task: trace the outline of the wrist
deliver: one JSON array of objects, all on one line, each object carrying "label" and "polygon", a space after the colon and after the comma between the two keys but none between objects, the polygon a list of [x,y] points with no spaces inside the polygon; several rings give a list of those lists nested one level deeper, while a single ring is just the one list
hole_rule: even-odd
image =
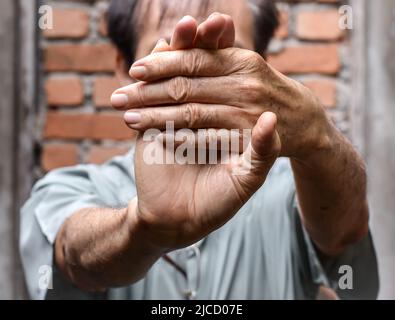
[{"label": "wrist", "polygon": [[330,166],[334,158],[336,158],[336,146],[338,142],[339,133],[333,124],[327,118],[326,122],[317,124],[316,135],[313,137],[312,142],[304,152],[295,157],[291,157],[291,161],[293,165],[294,170],[302,170],[307,177],[311,174],[314,176],[317,172],[321,172],[321,170],[327,170],[328,166]]},{"label": "wrist", "polygon": [[156,259],[160,257],[166,253],[166,249],[158,245],[153,242],[153,236],[149,226],[147,222],[142,220],[140,214],[138,204],[138,199],[136,196],[129,204],[127,211],[128,217],[127,221],[128,231],[134,241],[140,243],[145,255],[149,255]]},{"label": "wrist", "polygon": [[298,148],[298,152],[293,156],[290,157],[296,161],[304,163],[314,163],[316,160],[323,161],[334,148],[337,135],[337,130],[330,120],[321,106],[317,106],[313,112],[311,124],[304,133],[302,139],[300,139],[301,146]]}]

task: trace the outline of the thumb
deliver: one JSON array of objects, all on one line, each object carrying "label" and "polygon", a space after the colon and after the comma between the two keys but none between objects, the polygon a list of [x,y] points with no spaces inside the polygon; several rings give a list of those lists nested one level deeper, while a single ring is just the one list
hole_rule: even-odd
[{"label": "thumb", "polygon": [[259,118],[252,132],[251,142],[245,152],[240,156],[240,160],[234,174],[248,180],[248,183],[253,187],[259,187],[264,181],[270,169],[279,155],[281,148],[281,142],[276,128],[277,124],[277,118],[275,114],[271,112],[266,112]]}]

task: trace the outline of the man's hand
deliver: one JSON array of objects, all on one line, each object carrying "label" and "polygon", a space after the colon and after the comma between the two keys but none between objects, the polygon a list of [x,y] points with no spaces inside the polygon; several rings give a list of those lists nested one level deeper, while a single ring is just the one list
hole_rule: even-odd
[{"label": "man's hand", "polygon": [[[137,141],[135,160],[135,170],[138,199],[138,208],[136,218],[146,231],[146,235],[150,244],[155,247],[161,247],[165,251],[172,250],[190,245],[206,236],[223,225],[235,215],[238,211],[263,184],[270,169],[277,158],[281,147],[279,137],[276,130],[276,117],[273,113],[267,112],[260,117],[252,133],[252,138],[248,148],[242,155],[232,154],[229,164],[208,164],[204,165],[196,164],[183,165],[179,164],[148,164],[145,154],[152,151],[154,145],[156,154],[164,154],[163,160],[174,157],[174,150],[169,149],[160,141],[144,141],[141,134]],[[234,175],[238,171],[244,171],[243,175]]]},{"label": "man's hand", "polygon": [[114,106],[122,110],[130,110],[125,115],[125,119],[131,128],[141,130],[154,127],[162,129],[167,121],[175,121],[175,128],[252,128],[260,115],[266,111],[273,111],[278,116],[278,129],[282,145],[281,155],[290,157],[293,169],[302,220],[311,237],[324,254],[337,255],[348,245],[357,242],[367,234],[369,213],[366,195],[366,174],[362,160],[351,144],[341,134],[327,117],[317,98],[305,87],[271,68],[259,54],[250,51],[236,48],[228,48],[223,50],[207,50],[195,49],[167,52],[158,52],[138,61],[131,67],[130,74],[137,79],[143,81],[118,90],[114,93],[124,95],[123,103]]},{"label": "man's hand", "polygon": [[[149,269],[169,248],[189,241],[191,234],[181,240],[174,241],[174,232],[168,230],[175,230],[179,227],[179,232],[185,232],[184,226],[178,226],[177,221],[186,219],[190,212],[184,211],[184,216],[175,208],[175,215],[172,216],[173,209],[165,199],[158,201],[154,199],[153,204],[160,204],[162,212],[166,212],[166,216],[161,216],[163,229],[155,232],[157,216],[148,217],[153,223],[151,232],[147,233],[147,224],[142,222],[147,220],[147,210],[144,204],[154,193],[165,188],[169,181],[163,180],[158,182],[158,176],[154,176],[141,159],[141,153],[137,152],[136,161],[140,169],[136,171],[140,188],[147,188],[149,191],[141,196],[142,202],[139,207],[137,198],[133,199],[127,208],[122,209],[100,208],[86,208],[74,213],[62,226],[57,236],[54,257],[58,268],[64,276],[81,289],[88,291],[103,291],[108,288],[129,285],[143,278]],[[214,14],[211,18],[198,27],[196,21],[190,17],[186,17],[177,24],[170,46],[166,41],[159,41],[153,52],[166,51],[197,46],[216,49],[222,46],[232,46],[234,37],[234,28],[230,16]],[[263,153],[269,157],[255,164],[256,170],[265,172],[271,161],[270,156],[275,156],[277,146],[269,144],[275,120],[275,116],[269,114],[263,121],[263,130],[256,129],[256,142],[255,146],[260,158]],[[192,190],[191,181],[180,175],[181,169],[173,167],[159,172],[162,176],[169,175],[170,170],[174,176],[167,180],[173,182],[168,185],[174,189],[182,185]],[[195,229],[193,236],[198,238],[208,231]],[[160,232],[169,234],[169,238],[162,242]],[[143,141],[139,139],[137,145],[138,150],[144,149]],[[155,214],[157,208],[149,206],[150,212]],[[220,171],[226,174],[229,167],[223,167]],[[227,219],[218,212],[218,219]],[[196,219],[192,218],[189,224],[197,223]],[[252,176],[246,178],[258,183]],[[192,198],[183,199],[192,203]],[[173,194],[166,198],[172,200]],[[195,168],[195,173],[201,172]],[[268,147],[263,151],[262,146]],[[257,178],[262,180],[264,175]],[[245,189],[239,188],[240,193]],[[208,179],[213,183],[213,178]],[[182,201],[177,202],[180,206]],[[226,213],[231,215],[232,211]],[[235,181],[244,181],[240,179]]]},{"label": "man's hand", "polygon": [[330,126],[323,109],[310,90],[293,80],[286,77],[270,67],[260,55],[251,51],[235,48],[214,51],[195,49],[181,51],[157,52],[135,63],[130,70],[131,76],[142,81],[117,90],[114,95],[124,94],[128,97],[127,102],[113,106],[123,110],[131,109],[125,114],[125,119],[131,128],[142,131],[151,128],[164,129],[167,121],[174,121],[176,129],[183,128],[216,128],[235,129],[252,128],[261,114],[269,110],[278,116],[280,137],[282,142],[282,155],[303,159],[305,155],[327,146]]},{"label": "man's hand", "polygon": [[[278,155],[280,148],[280,142],[276,129],[277,117],[272,113],[265,113],[260,118],[253,131],[251,143],[243,155],[233,154],[230,164],[206,165],[181,165],[177,164],[147,165],[144,156],[148,143],[152,146],[152,142],[144,142],[141,136],[137,140],[135,163],[136,181],[138,193],[138,204],[137,219],[149,229],[148,235],[152,246],[161,247],[166,251],[192,244],[226,223],[255,192],[265,181],[267,174]],[[170,45],[163,41],[159,41],[153,53],[189,48],[196,48],[219,49],[233,46],[235,34],[233,21],[228,15],[214,14],[206,21],[196,28],[196,21],[190,17],[183,18],[177,25]],[[166,148],[161,141],[157,141],[155,147],[167,156],[175,151]],[[238,169],[248,169],[245,174],[237,176],[233,174]]]}]

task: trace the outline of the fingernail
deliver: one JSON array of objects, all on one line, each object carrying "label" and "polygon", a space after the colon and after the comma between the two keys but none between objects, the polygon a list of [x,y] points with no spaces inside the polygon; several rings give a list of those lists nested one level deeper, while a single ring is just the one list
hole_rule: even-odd
[{"label": "fingernail", "polygon": [[141,66],[135,66],[137,67],[132,67],[130,70],[130,75],[134,78],[141,80],[143,80],[146,76],[146,68]]},{"label": "fingernail", "polygon": [[119,94],[113,94],[111,97],[111,103],[115,108],[119,108],[124,107],[128,104],[128,96],[125,94],[121,94],[121,93]]},{"label": "fingernail", "polygon": [[180,21],[181,22],[183,22],[193,19],[193,17],[189,15],[187,15],[183,17]]},{"label": "fingernail", "polygon": [[132,112],[126,112],[124,116],[124,117],[125,122],[131,125],[137,124],[141,122],[141,115],[140,113]]},{"label": "fingernail", "polygon": [[134,62],[131,67],[132,68],[140,66],[143,66],[144,67],[147,62],[148,62],[150,58],[148,57],[144,57],[146,58],[141,58],[141,59]]}]

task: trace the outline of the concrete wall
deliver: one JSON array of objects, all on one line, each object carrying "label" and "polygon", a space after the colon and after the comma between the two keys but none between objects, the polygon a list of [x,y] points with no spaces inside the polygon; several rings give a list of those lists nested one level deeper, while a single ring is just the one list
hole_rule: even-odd
[{"label": "concrete wall", "polygon": [[25,297],[24,280],[19,257],[18,243],[19,215],[19,209],[29,194],[33,178],[33,140],[36,87],[36,25],[35,21],[36,5],[36,0],[1,0],[0,5],[0,43],[4,49],[0,50],[0,144],[1,148],[0,165],[0,299],[20,299]]},{"label": "concrete wall", "polygon": [[13,256],[14,258],[13,227],[14,227],[12,214],[13,208],[13,161],[14,141],[13,137],[14,127],[13,115],[14,95],[14,58],[15,53],[13,49],[15,47],[13,26],[14,22],[15,8],[12,0],[3,0],[1,4],[0,15],[0,42],[4,48],[9,48],[9,50],[0,50],[0,89],[1,98],[0,101],[0,143],[2,150],[2,159],[0,162],[0,259],[0,299],[10,299],[14,297],[13,282]]},{"label": "concrete wall", "polygon": [[381,289],[380,298],[395,299],[395,0],[366,1],[366,22],[367,37],[366,47],[367,53],[366,86],[367,90],[366,101],[366,125],[365,129],[366,151],[366,158],[368,163],[369,181],[369,192],[372,215],[372,225],[379,259],[381,278]]}]

